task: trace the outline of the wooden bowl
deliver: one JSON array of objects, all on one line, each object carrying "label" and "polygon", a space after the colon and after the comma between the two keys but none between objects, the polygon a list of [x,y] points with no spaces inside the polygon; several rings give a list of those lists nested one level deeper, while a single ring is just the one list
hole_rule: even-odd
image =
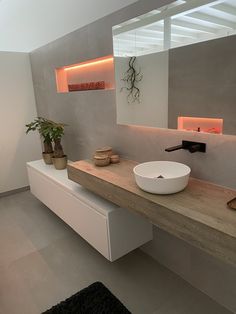
[{"label": "wooden bowl", "polygon": [[94,164],[97,166],[106,166],[110,164],[110,157],[106,155],[94,155],[93,160],[94,160]]},{"label": "wooden bowl", "polygon": [[114,164],[117,163],[121,162],[120,161],[119,155],[112,155],[110,158],[110,162]]},{"label": "wooden bowl", "polygon": [[112,148],[108,146],[106,147],[100,148],[96,150],[95,155],[98,156],[105,156],[105,155],[109,157],[113,154],[112,152]]}]

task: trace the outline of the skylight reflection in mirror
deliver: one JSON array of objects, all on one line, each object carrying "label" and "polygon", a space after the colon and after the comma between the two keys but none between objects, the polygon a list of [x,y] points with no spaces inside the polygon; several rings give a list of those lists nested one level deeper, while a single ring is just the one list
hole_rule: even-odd
[{"label": "skylight reflection in mirror", "polygon": [[219,0],[215,1],[207,0],[178,0],[166,6],[157,9],[113,27],[113,47],[115,56],[138,56],[148,54],[195,43],[236,34],[236,0]]}]

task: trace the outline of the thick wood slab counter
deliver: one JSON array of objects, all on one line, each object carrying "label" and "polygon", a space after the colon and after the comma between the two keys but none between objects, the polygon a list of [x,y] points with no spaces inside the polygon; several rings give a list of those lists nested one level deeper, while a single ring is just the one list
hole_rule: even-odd
[{"label": "thick wood slab counter", "polygon": [[236,196],[236,190],[231,190],[202,181],[191,178],[188,187],[183,191],[179,193],[170,195],[156,195],[144,192],[136,185],[133,173],[133,167],[138,163],[128,160],[123,160],[118,164],[112,164],[106,167],[98,167],[94,166],[92,161],[86,160],[82,160],[68,165],[68,177],[72,180],[119,206],[135,211],[143,215],[155,225],[201,249],[236,266],[236,211],[228,209],[226,203],[231,199]]}]

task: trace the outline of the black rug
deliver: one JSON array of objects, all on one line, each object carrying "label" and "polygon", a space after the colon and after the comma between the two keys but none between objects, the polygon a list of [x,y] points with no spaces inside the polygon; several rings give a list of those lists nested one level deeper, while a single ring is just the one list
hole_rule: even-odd
[{"label": "black rug", "polygon": [[95,282],[86,288],[80,291],[64,301],[63,301],[49,309],[41,314],[132,314],[101,282]]}]

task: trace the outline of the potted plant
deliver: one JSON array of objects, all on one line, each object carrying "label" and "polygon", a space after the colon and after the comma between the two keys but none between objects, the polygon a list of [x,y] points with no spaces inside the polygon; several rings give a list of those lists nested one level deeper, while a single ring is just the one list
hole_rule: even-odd
[{"label": "potted plant", "polygon": [[42,153],[43,159],[46,164],[52,164],[53,151],[51,133],[51,123],[50,121],[46,119],[41,117],[38,117],[34,119],[34,121],[26,125],[27,128],[26,133],[27,134],[31,131],[35,131],[37,130],[39,132],[40,136],[43,140],[44,151]]},{"label": "potted plant", "polygon": [[50,136],[54,143],[54,153],[52,159],[54,165],[56,169],[61,170],[61,169],[65,169],[67,165],[67,157],[64,153],[63,148],[61,142],[62,137],[64,134],[64,130],[65,124],[61,123],[58,123],[51,121],[50,120],[51,124]]}]

